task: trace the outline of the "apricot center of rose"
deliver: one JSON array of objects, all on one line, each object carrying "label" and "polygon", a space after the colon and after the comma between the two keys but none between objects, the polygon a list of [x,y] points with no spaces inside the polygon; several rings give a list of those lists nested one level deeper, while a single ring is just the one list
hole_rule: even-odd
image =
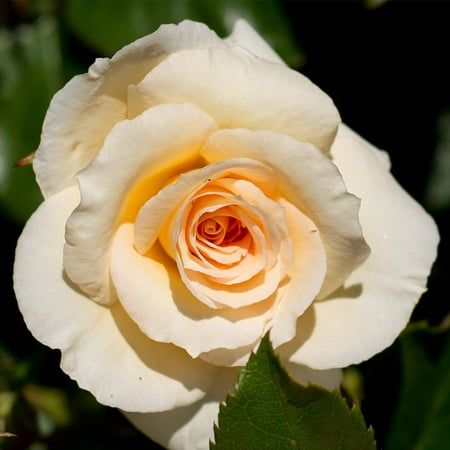
[{"label": "apricot center of rose", "polygon": [[223,215],[218,215],[211,217],[205,214],[205,217],[201,218],[197,227],[197,238],[206,244],[210,243],[221,246],[224,246],[232,244],[242,240],[248,233],[246,225],[234,217]]},{"label": "apricot center of rose", "polygon": [[[269,170],[262,174],[259,166],[253,172],[240,161],[236,161],[237,167],[230,165],[235,162],[230,160],[228,169],[213,173],[213,166],[184,174],[171,182],[141,208],[135,227],[135,245],[144,252],[151,246],[152,240],[145,236],[157,235],[162,246],[169,256],[175,260],[180,278],[196,300],[213,309],[245,307],[271,298],[286,275],[292,263],[293,255],[284,206],[272,197],[275,193]],[[163,223],[154,220],[162,210],[168,214]],[[167,207],[169,202],[174,205],[172,211]]]}]

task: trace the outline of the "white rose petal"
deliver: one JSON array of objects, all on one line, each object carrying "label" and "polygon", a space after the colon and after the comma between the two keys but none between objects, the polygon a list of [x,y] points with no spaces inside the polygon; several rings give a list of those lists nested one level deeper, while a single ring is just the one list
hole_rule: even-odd
[{"label": "white rose petal", "polygon": [[170,56],[149,73],[136,87],[136,92],[129,101],[139,103],[132,106],[136,113],[156,104],[172,102],[188,102],[194,104],[214,118],[220,128],[247,128],[257,130],[265,129],[280,132],[301,140],[312,143],[325,152],[329,150],[335,136],[340,119],[337,111],[330,98],[304,76],[286,67],[263,60],[239,48],[220,49],[212,48],[180,51]]},{"label": "white rose petal", "polygon": [[163,25],[151,35],[141,38],[119,50],[111,59],[105,58],[99,59],[89,68],[89,73],[75,77],[54,96],[48,110],[44,123],[40,145],[34,157],[33,164],[37,179],[42,191],[47,198],[67,186],[75,183],[74,176],[88,164],[100,149],[107,135],[116,122],[127,118],[127,86],[138,82],[154,67],[173,52],[189,48],[222,47],[227,46],[213,31],[203,24],[186,20],[177,25]]},{"label": "white rose petal", "polygon": [[126,417],[140,430],[153,440],[170,449],[185,450],[209,450],[209,441],[214,439],[213,426],[217,419],[220,404],[237,381],[237,369],[220,369],[213,387],[203,400],[187,407],[175,409],[171,411],[154,414],[143,414],[125,413]]},{"label": "white rose petal", "polygon": [[240,46],[251,52],[255,55],[268,61],[285,65],[284,61],[279,56],[267,43],[252,27],[248,22],[242,19],[238,19],[234,24],[232,32],[229,37],[224,40],[226,42],[231,46]]},{"label": "white rose petal", "polygon": [[44,202],[29,220],[18,243],[14,269],[14,286],[22,313],[28,327],[36,338],[50,347],[60,349],[62,353],[61,368],[83,388],[94,394],[100,403],[130,411],[148,412],[165,410],[193,403],[204,396],[216,375],[216,368],[198,360],[194,360],[177,347],[152,341],[142,334],[118,304],[111,308],[102,307],[86,297],[67,281],[63,271],[64,226],[67,218],[79,201],[77,188],[68,188]]},{"label": "white rose petal", "polygon": [[[256,351],[260,341],[260,337],[254,342],[245,346],[233,349],[223,348],[219,348],[198,354],[200,358],[209,363],[225,367],[240,367],[245,366],[252,351]],[[266,326],[268,330],[270,327],[270,321]]]},{"label": "white rose petal", "polygon": [[286,201],[281,202],[285,208],[288,219],[289,233],[295,249],[294,263],[290,279],[283,288],[283,295],[271,323],[271,338],[272,344],[275,348],[281,343],[292,339],[297,331],[297,318],[304,312],[317,296],[324,282],[327,271],[327,255],[321,238],[314,223],[305,215]]},{"label": "white rose petal", "polygon": [[371,253],[367,261],[348,278],[344,286],[323,302],[315,302],[307,312],[298,320],[298,335],[280,351],[292,361],[320,369],[342,367],[361,362],[389,346],[407,324],[413,309],[425,288],[431,265],[435,258],[439,237],[436,226],[430,216],[399,186],[377,154],[378,150],[343,125],[332,148],[333,160],[343,174],[350,191],[361,197],[360,221],[366,238],[371,248]]}]

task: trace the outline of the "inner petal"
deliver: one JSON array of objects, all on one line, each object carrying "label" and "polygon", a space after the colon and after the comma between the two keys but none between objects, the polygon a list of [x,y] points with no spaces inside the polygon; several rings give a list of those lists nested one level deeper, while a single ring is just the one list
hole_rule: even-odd
[{"label": "inner petal", "polygon": [[243,259],[251,249],[251,246],[253,242],[252,236],[248,232],[242,239],[231,244],[223,245],[217,245],[211,242],[205,243],[203,238],[199,236],[197,243],[197,248],[201,254],[206,258],[214,259],[218,263],[225,265],[233,264]]},{"label": "inner petal", "polygon": [[[176,260],[182,279],[197,299],[214,308],[237,308],[263,300],[274,292],[286,274],[292,258],[291,245],[287,231],[286,221],[283,207],[266,196],[250,182],[223,177],[209,183],[201,188],[198,193],[187,200],[174,219],[172,239],[176,242]],[[236,257],[236,253],[231,255],[221,252],[229,246],[238,252],[238,257],[229,263],[229,256]]]},{"label": "inner petal", "polygon": [[[218,199],[211,199],[203,196],[198,203],[189,208],[182,221],[177,242],[177,246],[183,267],[204,274],[213,281],[225,284],[234,284],[245,281],[251,278],[268,265],[268,249],[270,245],[270,238],[263,231],[263,226],[256,220],[236,205],[222,204],[219,198],[219,204],[213,204]],[[199,242],[195,231],[197,227],[197,217],[201,217],[204,210],[208,214],[216,213],[228,216],[236,221],[246,223],[249,238],[243,241],[244,251],[240,251],[242,256],[233,263],[226,263],[219,250],[223,247],[217,245],[213,248],[208,249],[210,244],[203,239]],[[239,247],[237,241],[235,247]],[[203,245],[200,249],[198,244]],[[209,202],[214,202],[211,206]]]},{"label": "inner petal", "polygon": [[[271,177],[271,172],[254,161],[234,159],[235,167],[229,159],[216,164],[218,170],[209,166],[179,177],[143,206],[138,216],[135,228],[135,244],[142,255],[157,237],[169,256],[176,261],[180,277],[196,299],[213,309],[238,308],[264,301],[274,293],[287,274],[292,260],[292,251],[284,209],[277,199],[277,181]],[[161,213],[161,207],[167,215],[158,225],[152,218]],[[170,200],[172,207],[171,211],[165,208]]]},{"label": "inner petal", "polygon": [[135,223],[134,232],[134,242],[137,250],[143,255],[148,251],[158,238],[166,251],[171,257],[175,259],[175,249],[171,243],[171,234],[170,225],[173,221],[173,217],[182,205],[187,205],[191,200],[186,198],[191,196],[205,185],[205,180],[213,180],[223,176],[232,176],[239,179],[248,179],[261,188],[266,194],[270,195],[277,189],[277,181],[271,168],[262,164],[255,160],[240,158],[233,158],[211,164],[201,169],[181,174],[174,183],[169,184],[152,197],[141,207]]},{"label": "inner petal", "polygon": [[216,243],[217,245],[221,245],[227,232],[229,219],[227,216],[216,216],[211,218],[210,217],[202,219],[199,224],[197,228],[197,235],[202,237],[206,239],[206,241]]},{"label": "inner petal", "polygon": [[[268,263],[271,267],[276,261],[276,256],[280,247],[280,233],[287,236],[287,230],[284,224],[285,220],[283,208],[275,202],[265,196],[263,192],[251,183],[244,180],[237,180],[226,176],[209,183],[200,190],[198,194],[188,199],[186,208],[189,213],[181,228],[189,231],[187,238],[191,246],[191,252],[202,260],[204,259],[197,250],[197,225],[203,217],[212,218],[223,215],[232,217],[237,223],[241,224],[243,238],[247,232],[251,234],[257,247],[253,254],[258,254],[261,250],[270,258]],[[236,230],[226,237],[232,241],[240,236],[235,236]],[[174,242],[180,236],[173,235]],[[206,265],[210,265],[210,261],[203,261]],[[201,240],[207,245],[205,239]]]},{"label": "inner petal", "polygon": [[222,243],[227,246],[236,242],[241,241],[248,235],[248,230],[246,226],[241,222],[235,219],[229,222],[232,222],[228,226],[224,239]]},{"label": "inner petal", "polygon": [[180,271],[181,278],[186,286],[192,293],[195,297],[212,308],[218,309],[223,308],[227,309],[231,308],[235,309],[262,302],[275,293],[285,276],[283,269],[282,259],[280,258],[276,265],[268,270],[261,271],[249,280],[244,282],[228,285],[221,282],[217,283],[213,282],[210,277],[205,277],[201,272],[186,270]]}]

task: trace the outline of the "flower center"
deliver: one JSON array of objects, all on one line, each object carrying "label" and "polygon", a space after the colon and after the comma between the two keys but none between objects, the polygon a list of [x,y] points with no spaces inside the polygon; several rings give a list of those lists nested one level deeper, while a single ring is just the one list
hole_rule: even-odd
[{"label": "flower center", "polygon": [[203,218],[199,221],[197,228],[197,238],[206,243],[211,243],[215,245],[222,246],[230,245],[243,239],[248,233],[247,227],[239,220],[233,217],[222,215],[217,215],[219,216]]},{"label": "flower center", "polygon": [[[182,175],[143,206],[135,226],[135,244],[145,251],[145,235],[159,234],[159,241],[166,252],[175,260],[181,280],[197,300],[212,309],[230,308],[234,309],[252,305],[270,299],[287,274],[292,262],[291,244],[288,233],[285,210],[283,205],[271,198],[271,173],[249,174],[246,168],[237,166],[211,176],[209,172],[200,176],[195,171]],[[169,211],[165,202],[171,195],[176,198],[172,202],[176,207]],[[167,213],[164,223],[153,220],[162,211]],[[195,183],[189,184],[191,177]]]}]

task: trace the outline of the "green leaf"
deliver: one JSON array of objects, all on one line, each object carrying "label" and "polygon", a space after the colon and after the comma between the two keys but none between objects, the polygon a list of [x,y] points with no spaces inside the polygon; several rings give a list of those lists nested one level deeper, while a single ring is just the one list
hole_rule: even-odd
[{"label": "green leaf", "polygon": [[248,450],[275,449],[327,450],[370,450],[376,449],[372,430],[367,429],[362,415],[356,405],[350,409],[338,391],[330,392],[322,388],[314,386],[303,387],[291,380],[274,355],[267,334],[256,354],[252,355],[245,369],[241,371],[235,393],[228,396],[224,405],[220,407],[218,425],[215,429],[215,444],[211,443],[210,448],[214,450],[244,449]]},{"label": "green leaf", "polygon": [[[439,450],[450,448],[450,333],[434,333],[426,329],[415,329],[405,333],[399,339],[402,357],[402,367],[403,379],[397,409],[395,413],[392,427],[388,436],[387,450],[407,449],[422,450]],[[434,349],[442,347],[442,340],[444,345],[439,359],[433,358],[429,349]]]},{"label": "green leaf", "polygon": [[280,3],[276,0],[213,0],[156,0],[152,1],[138,0],[113,0],[109,1],[95,0],[90,1],[80,0],[71,0],[68,4],[66,15],[69,24],[76,33],[95,51],[105,55],[111,55],[120,48],[138,38],[148,34],[157,29],[162,23],[175,23],[188,19],[204,22],[222,36],[229,34],[236,19],[243,18],[250,22],[273,47],[288,64],[295,67],[299,66],[303,60],[303,55],[293,37],[291,29]]},{"label": "green leaf", "polygon": [[57,25],[51,17],[43,17],[33,25],[22,25],[14,33],[0,28],[0,207],[18,222],[24,222],[42,200],[40,192],[30,167],[12,168],[16,162],[37,148],[44,115],[52,96],[61,85],[61,63]]}]

